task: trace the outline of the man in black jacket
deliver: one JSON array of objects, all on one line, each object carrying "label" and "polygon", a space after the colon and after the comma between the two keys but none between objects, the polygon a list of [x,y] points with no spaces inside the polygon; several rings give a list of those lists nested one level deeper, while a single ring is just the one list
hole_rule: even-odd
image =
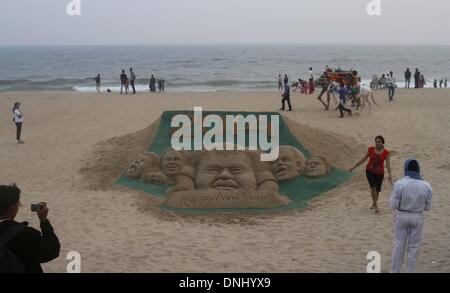
[{"label": "man in black jacket", "polygon": [[27,222],[21,223],[14,221],[20,206],[20,189],[14,185],[8,186],[0,186],[0,239],[8,239],[7,243],[3,243],[9,251],[16,256],[23,266],[23,271],[29,273],[42,273],[43,271],[40,264],[51,261],[59,256],[60,248],[60,244],[58,238],[54,232],[52,226],[47,218],[49,210],[45,203],[41,203],[37,211],[37,215],[40,221],[40,226],[42,233],[35,229],[27,226]]},{"label": "man in black jacket", "polygon": [[409,88],[408,89],[410,88],[411,72],[408,67],[407,70],[405,72],[405,88]]}]

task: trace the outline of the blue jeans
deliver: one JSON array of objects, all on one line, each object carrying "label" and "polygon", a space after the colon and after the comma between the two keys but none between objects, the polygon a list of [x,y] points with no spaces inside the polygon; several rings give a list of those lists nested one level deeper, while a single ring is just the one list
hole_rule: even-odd
[{"label": "blue jeans", "polygon": [[388,87],[389,93],[388,92],[389,100],[389,101],[393,101],[393,99],[395,92],[395,88],[394,86],[390,86]]}]

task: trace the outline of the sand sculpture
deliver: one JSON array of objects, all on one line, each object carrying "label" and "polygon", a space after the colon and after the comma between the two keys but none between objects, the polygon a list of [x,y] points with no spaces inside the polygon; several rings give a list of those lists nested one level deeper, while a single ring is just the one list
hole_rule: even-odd
[{"label": "sand sculpture", "polygon": [[285,145],[279,146],[279,156],[277,160],[272,163],[272,172],[279,182],[280,181],[292,179],[304,173],[305,165],[306,160],[304,155],[301,151],[294,147]]},{"label": "sand sculpture", "polygon": [[309,178],[314,178],[326,176],[327,174],[331,172],[331,166],[326,158],[320,155],[314,154],[316,155],[311,156],[306,162],[305,171],[305,176]]},{"label": "sand sculpture", "polygon": [[207,151],[179,151],[168,149],[160,155],[150,152],[144,152],[130,164],[126,174],[129,178],[139,180],[148,184],[168,184],[173,185],[166,190],[167,199],[164,205],[168,207],[179,208],[204,209],[255,208],[271,208],[289,205],[291,201],[286,195],[279,193],[279,182],[293,179],[299,176],[306,176],[310,178],[325,176],[331,171],[331,167],[327,159],[316,154],[307,160],[302,152],[295,147],[284,145],[279,147],[279,158],[273,162],[261,162],[260,157],[261,151],[223,151],[219,150]]}]

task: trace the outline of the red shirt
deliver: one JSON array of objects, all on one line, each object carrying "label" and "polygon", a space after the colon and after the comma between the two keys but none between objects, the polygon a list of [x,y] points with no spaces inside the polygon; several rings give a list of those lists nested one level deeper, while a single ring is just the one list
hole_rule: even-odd
[{"label": "red shirt", "polygon": [[366,167],[366,171],[376,174],[380,174],[378,175],[384,174],[384,162],[389,154],[389,151],[385,149],[383,151],[381,154],[376,154],[375,151],[375,147],[369,147],[368,149],[369,157],[369,161]]}]

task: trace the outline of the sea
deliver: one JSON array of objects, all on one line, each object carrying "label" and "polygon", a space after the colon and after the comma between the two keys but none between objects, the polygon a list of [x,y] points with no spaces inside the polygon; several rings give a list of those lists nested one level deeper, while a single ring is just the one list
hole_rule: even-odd
[{"label": "sea", "polygon": [[273,90],[277,88],[278,75],[287,74],[291,81],[301,78],[307,79],[309,68],[313,67],[313,75],[318,76],[328,66],[335,69],[350,70],[357,70],[365,85],[368,85],[374,74],[381,75],[393,71],[399,87],[404,87],[404,72],[408,67],[413,73],[416,67],[424,76],[427,82],[426,87],[433,87],[433,80],[447,79],[450,75],[450,46],[427,46],[423,45],[411,46],[378,45],[374,46],[358,45],[159,45],[95,46],[36,46],[12,47],[0,45],[0,91],[46,91],[53,90],[62,91],[95,92],[94,76],[101,75],[101,91],[108,89],[116,93],[120,88],[120,75],[123,68],[129,76],[129,68],[133,68],[137,76],[136,87],[138,91],[144,92],[149,90],[149,79],[152,74],[158,79],[164,79],[166,91],[234,91]]}]

